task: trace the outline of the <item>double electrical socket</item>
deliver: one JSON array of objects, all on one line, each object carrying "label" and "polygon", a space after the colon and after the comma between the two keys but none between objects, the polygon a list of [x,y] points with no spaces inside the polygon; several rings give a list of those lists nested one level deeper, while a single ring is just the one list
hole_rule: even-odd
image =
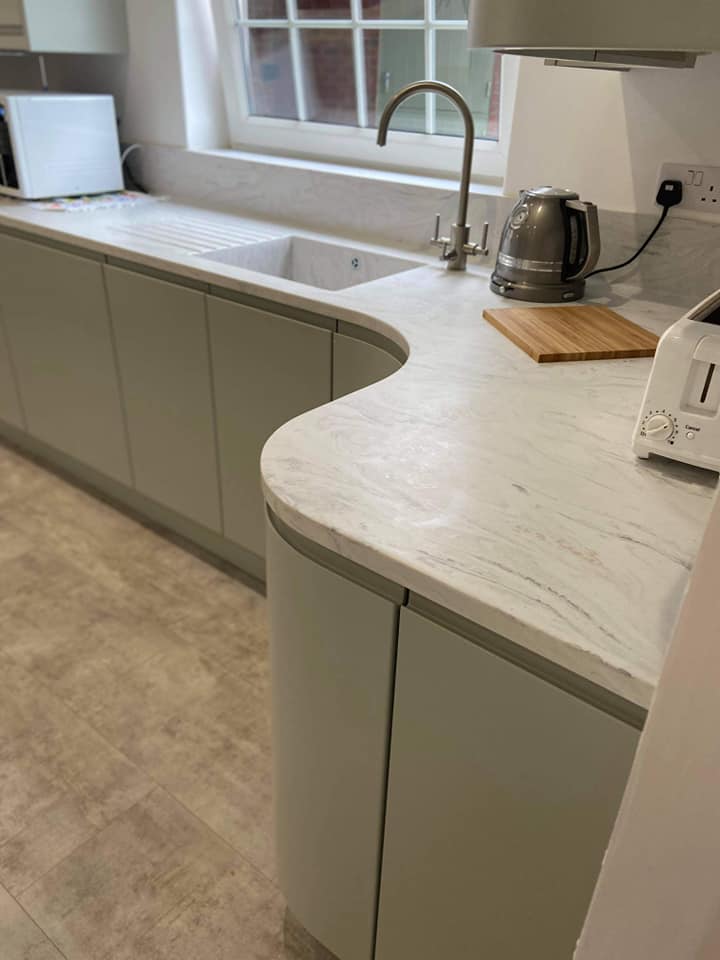
[{"label": "double electrical socket", "polygon": [[661,168],[659,182],[666,179],[679,180],[683,185],[683,199],[676,209],[699,212],[720,217],[720,167],[695,164],[664,163]]}]

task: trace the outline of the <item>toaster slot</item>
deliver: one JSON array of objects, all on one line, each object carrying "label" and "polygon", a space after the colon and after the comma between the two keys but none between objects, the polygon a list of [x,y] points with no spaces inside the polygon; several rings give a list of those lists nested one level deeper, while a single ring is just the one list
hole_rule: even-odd
[{"label": "toaster slot", "polygon": [[700,404],[704,405],[707,401],[710,389],[716,369],[716,365],[712,363],[709,365],[707,374],[700,397]]},{"label": "toaster slot", "polygon": [[698,343],[691,363],[685,388],[682,406],[684,410],[707,416],[715,416],[720,406],[720,337],[705,337]]}]

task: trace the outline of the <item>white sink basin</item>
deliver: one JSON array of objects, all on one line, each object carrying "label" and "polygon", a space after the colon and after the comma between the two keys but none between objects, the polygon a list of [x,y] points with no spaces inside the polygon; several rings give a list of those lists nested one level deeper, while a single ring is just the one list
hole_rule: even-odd
[{"label": "white sink basin", "polygon": [[420,263],[392,256],[370,252],[346,246],[322,242],[297,236],[288,236],[253,244],[229,247],[197,255],[201,258],[263,273],[319,288],[331,290],[339,290],[419,267]]}]

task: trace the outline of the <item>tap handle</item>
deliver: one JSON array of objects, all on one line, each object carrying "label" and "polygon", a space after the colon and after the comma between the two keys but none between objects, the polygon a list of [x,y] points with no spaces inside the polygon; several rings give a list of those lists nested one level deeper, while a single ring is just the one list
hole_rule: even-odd
[{"label": "tap handle", "polygon": [[432,238],[432,242],[439,242],[440,222],[440,214],[437,214],[435,220],[435,225],[434,234]]},{"label": "tap handle", "polygon": [[483,225],[480,246],[481,251],[485,254],[488,252],[488,244],[489,224],[486,220]]}]

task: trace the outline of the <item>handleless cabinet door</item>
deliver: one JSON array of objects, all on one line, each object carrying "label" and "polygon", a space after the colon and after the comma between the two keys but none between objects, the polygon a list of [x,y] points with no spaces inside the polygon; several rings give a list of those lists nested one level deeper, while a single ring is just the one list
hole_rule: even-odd
[{"label": "handleless cabinet door", "polygon": [[331,400],[331,333],[327,330],[237,303],[210,296],[208,300],[222,486],[225,536],[260,558],[265,555],[265,523],[260,471],[260,457],[263,445],[274,431],[296,416]]},{"label": "handleless cabinet door", "polygon": [[400,369],[402,365],[396,358],[376,345],[343,334],[335,333],[333,339],[333,398],[339,398],[383,379]]},{"label": "handleless cabinet door", "polygon": [[[341,960],[372,960],[384,802],[398,604],[324,566],[295,549],[271,524],[268,528],[268,593],[270,605],[272,667],[274,790],[277,868],[280,887],[293,914],[310,933]],[[392,960],[412,956],[400,951]]]},{"label": "handleless cabinet door", "polygon": [[496,958],[500,960],[571,960],[633,760],[639,734],[634,728],[412,611],[403,608],[401,615],[376,960],[419,960]]},{"label": "handleless cabinet door", "polygon": [[120,394],[101,264],[97,261],[0,234],[0,304],[30,435],[123,483],[131,481]]},{"label": "handleless cabinet door", "polygon": [[108,294],[116,342],[136,490],[209,529],[219,532],[221,528],[219,491],[205,297],[201,292],[115,267],[106,267]]},{"label": "handleless cabinet door", "polygon": [[0,314],[0,419],[23,430],[25,425],[9,348],[9,344],[2,316]]}]

